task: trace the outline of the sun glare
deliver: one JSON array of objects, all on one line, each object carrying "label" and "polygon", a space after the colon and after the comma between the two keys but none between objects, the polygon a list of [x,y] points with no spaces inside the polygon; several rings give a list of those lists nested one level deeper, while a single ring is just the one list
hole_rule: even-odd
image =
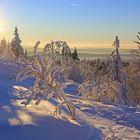
[{"label": "sun glare", "polygon": [[0,23],[0,32],[4,32],[5,28],[5,25],[1,25]]}]

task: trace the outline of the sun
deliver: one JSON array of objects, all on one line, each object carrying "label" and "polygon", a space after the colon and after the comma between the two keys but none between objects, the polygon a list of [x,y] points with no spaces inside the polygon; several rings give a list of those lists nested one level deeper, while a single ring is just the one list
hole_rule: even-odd
[{"label": "sun", "polygon": [[5,30],[5,25],[1,24],[0,25],[0,32],[4,32]]}]

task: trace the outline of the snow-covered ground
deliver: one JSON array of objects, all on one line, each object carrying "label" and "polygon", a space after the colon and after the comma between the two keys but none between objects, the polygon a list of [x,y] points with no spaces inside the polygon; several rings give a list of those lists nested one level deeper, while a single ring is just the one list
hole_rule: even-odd
[{"label": "snow-covered ground", "polygon": [[29,106],[25,107],[21,105],[22,99],[17,96],[14,96],[18,93],[13,92],[13,86],[19,90],[26,90],[22,87],[30,85],[32,81],[27,81],[23,82],[19,85],[14,85],[11,79],[15,73],[18,68],[18,65],[14,65],[7,62],[0,61],[0,140],[105,140],[103,139],[109,140],[109,137],[112,137],[112,140],[140,140],[140,113],[136,112],[136,108],[129,107],[123,106],[117,105],[119,106],[107,105],[96,102],[92,102],[86,101],[76,97],[76,91],[77,87],[76,83],[71,82],[67,83],[66,82],[67,86],[65,90],[67,94],[73,101],[76,107],[77,122],[73,120],[69,117],[66,117],[67,113],[64,108],[63,112],[64,116],[63,115],[59,116],[54,116],[55,104],[55,100],[43,101],[37,106],[32,102]]}]

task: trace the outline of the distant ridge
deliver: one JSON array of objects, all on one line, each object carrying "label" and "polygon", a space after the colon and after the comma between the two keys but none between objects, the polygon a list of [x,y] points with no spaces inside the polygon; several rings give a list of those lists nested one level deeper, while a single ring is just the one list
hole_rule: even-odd
[{"label": "distant ridge", "polygon": [[[97,58],[103,59],[109,57],[109,56],[113,50],[113,48],[77,48],[79,55],[80,58],[95,59],[99,59]],[[120,52],[122,59],[132,59],[133,57],[130,52],[131,49],[126,49],[122,48],[124,49],[120,49]],[[25,46],[26,47],[23,47],[27,49],[29,54],[32,54],[33,52],[33,47]],[[39,51],[42,52],[43,50],[43,48],[39,48]],[[73,51],[73,48],[70,49]]]}]

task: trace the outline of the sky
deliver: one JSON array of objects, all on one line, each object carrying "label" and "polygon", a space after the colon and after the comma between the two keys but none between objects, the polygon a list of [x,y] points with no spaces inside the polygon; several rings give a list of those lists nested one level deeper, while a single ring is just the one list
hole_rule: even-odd
[{"label": "sky", "polygon": [[51,41],[52,40],[60,40],[67,41],[70,46],[72,47],[76,46],[80,48],[107,47],[107,48],[112,46],[112,43],[116,35],[118,35],[120,39],[122,48],[129,48],[135,46],[134,41],[136,39],[137,33],[140,29],[140,21],[139,14],[140,0],[0,0],[0,38],[1,40],[4,36],[7,40],[12,41],[14,29],[16,25],[19,30],[20,37],[24,46],[33,46],[38,41],[42,42],[42,46]]}]

